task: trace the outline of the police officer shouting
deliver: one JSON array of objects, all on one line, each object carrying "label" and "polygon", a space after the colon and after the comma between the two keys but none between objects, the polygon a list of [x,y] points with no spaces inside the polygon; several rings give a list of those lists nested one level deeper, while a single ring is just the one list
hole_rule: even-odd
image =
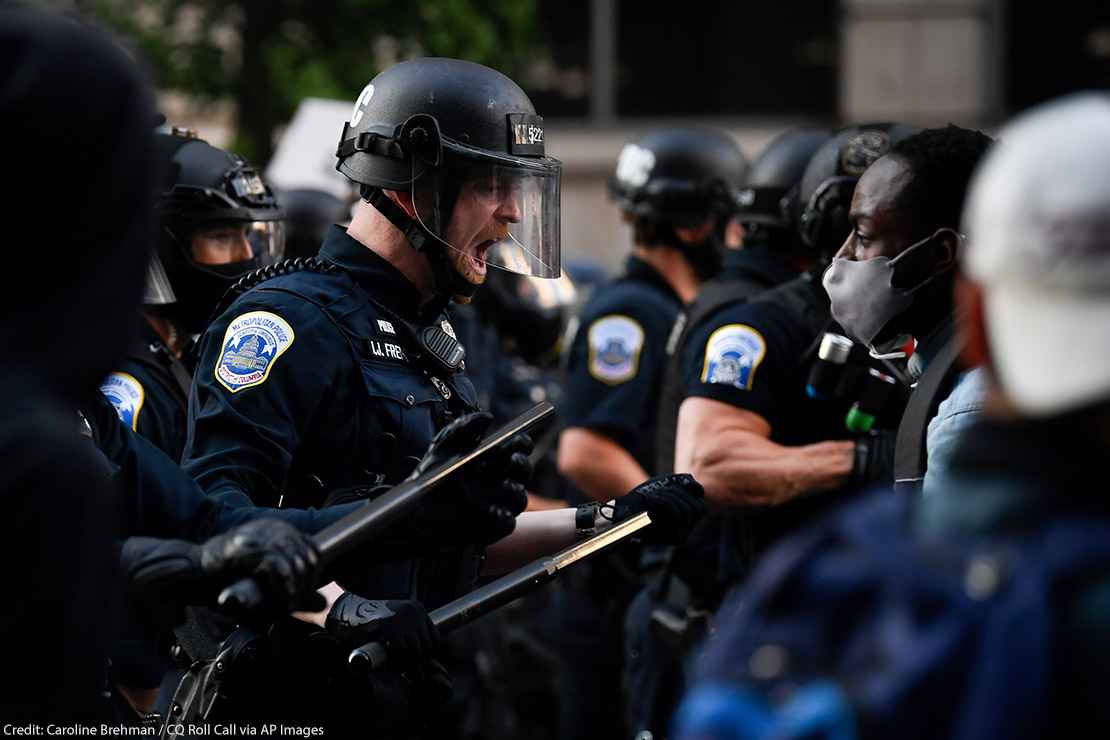
[{"label": "police officer shouting", "polygon": [[[213,496],[258,504],[319,505],[398,482],[407,476],[439,427],[475,408],[475,393],[464,371],[464,352],[443,309],[453,296],[467,301],[504,250],[522,254],[521,262],[537,274],[558,275],[558,161],[543,156],[543,127],[526,97],[510,79],[479,65],[453,60],[423,59],[396,65],[375,78],[359,96],[340,143],[338,168],[361,185],[364,196],[347,231],[335,226],[317,258],[253,275],[203,338],[183,467]],[[511,466],[495,474],[508,476],[488,489],[492,497],[470,521],[473,531],[436,532],[456,542],[491,542],[509,533],[525,499],[520,481],[527,471]],[[418,576],[411,564],[392,568],[393,579],[381,573],[375,594],[407,594],[413,589],[435,602],[455,588],[433,594],[431,569]]]},{"label": "police officer shouting", "polygon": [[157,202],[158,227],[155,253],[149,269],[140,338],[130,350],[123,365],[105,379],[100,388],[116,408],[122,420],[174,459],[179,461],[185,442],[187,407],[193,360],[188,353],[193,336],[203,331],[222,294],[242,275],[280,259],[283,248],[283,213],[257,171],[242,158],[212,146],[189,133],[174,129],[155,134],[155,152],[165,180]]},{"label": "police officer shouting", "polygon": [[[488,269],[516,269],[547,278],[559,275],[559,162],[544,155],[544,124],[519,86],[498,72],[470,62],[430,58],[402,62],[382,72],[360,93],[338,145],[338,169],[360,186],[362,196],[348,228],[334,227],[314,260],[286,263],[245,278],[201,341],[183,466],[211,496],[240,505],[315,506],[371,496],[410,473],[438,430],[475,408],[475,391],[464,370],[465,353],[444,310],[451,300],[466,302],[485,280]],[[339,577],[341,583],[374,598],[417,598],[434,608],[466,589],[477,575],[482,547],[507,537],[526,503],[527,445],[516,439],[452,490],[444,490],[416,516],[420,537],[406,537],[403,547],[425,553],[422,558],[357,564]],[[543,549],[574,541],[574,510],[553,513],[562,525],[553,540],[547,527],[527,544]],[[532,552],[501,544],[513,556],[527,558]]]}]

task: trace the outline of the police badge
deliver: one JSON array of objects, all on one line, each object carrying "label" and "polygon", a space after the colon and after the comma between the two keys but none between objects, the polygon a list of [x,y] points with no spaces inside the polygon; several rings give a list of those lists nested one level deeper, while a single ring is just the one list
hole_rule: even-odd
[{"label": "police badge", "polygon": [[275,314],[263,311],[254,311],[239,316],[230,323],[224,335],[222,352],[214,372],[216,380],[232,393],[264,383],[278,357],[290,347],[295,337],[292,327],[283,319]]}]

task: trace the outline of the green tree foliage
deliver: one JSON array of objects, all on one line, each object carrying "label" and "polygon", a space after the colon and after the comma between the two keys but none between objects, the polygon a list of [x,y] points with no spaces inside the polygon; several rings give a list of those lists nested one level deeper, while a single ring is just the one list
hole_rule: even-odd
[{"label": "green tree foliage", "polygon": [[204,100],[234,99],[238,116],[238,137],[233,147],[261,166],[271,157],[273,129],[290,118],[300,100],[309,96],[352,99],[380,68],[400,59],[419,55],[459,57],[483,63],[517,78],[536,57],[538,40],[536,0],[316,0],[72,0],[48,4],[67,6],[101,22],[132,41],[150,61],[160,88],[179,90]]}]

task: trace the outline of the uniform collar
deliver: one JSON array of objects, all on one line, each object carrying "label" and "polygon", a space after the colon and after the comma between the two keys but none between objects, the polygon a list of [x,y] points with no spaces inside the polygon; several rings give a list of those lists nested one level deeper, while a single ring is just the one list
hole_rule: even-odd
[{"label": "uniform collar", "polygon": [[681,304],[682,302],[678,295],[660,272],[647,262],[631,254],[626,260],[624,278],[636,280],[654,286]]},{"label": "uniform collar", "polygon": [[413,283],[388,261],[349,235],[343,226],[334,225],[329,231],[318,255],[342,268],[369,294],[406,319],[415,320],[419,317],[421,305],[421,294]]}]

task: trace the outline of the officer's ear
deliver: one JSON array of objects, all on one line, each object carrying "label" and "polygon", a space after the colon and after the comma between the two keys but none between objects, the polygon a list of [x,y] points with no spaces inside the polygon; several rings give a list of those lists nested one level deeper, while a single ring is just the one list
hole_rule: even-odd
[{"label": "officer's ear", "polygon": [[417,219],[417,213],[413,201],[411,192],[405,191],[385,190],[383,193],[401,207],[409,217],[415,220]]},{"label": "officer's ear", "polygon": [[959,335],[962,346],[961,359],[967,367],[990,366],[990,356],[985,317],[984,298],[982,290],[979,286],[957,272],[954,288],[959,326]]}]

